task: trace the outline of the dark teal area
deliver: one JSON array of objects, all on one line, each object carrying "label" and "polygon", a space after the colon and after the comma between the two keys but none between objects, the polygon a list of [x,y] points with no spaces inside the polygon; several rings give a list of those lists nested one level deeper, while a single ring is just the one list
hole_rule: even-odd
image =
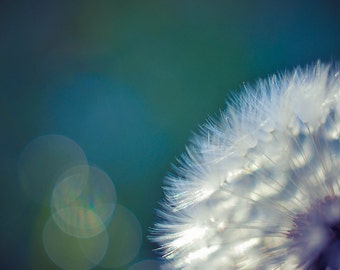
[{"label": "dark teal area", "polygon": [[84,151],[90,163],[104,170],[110,177],[116,187],[118,202],[131,210],[142,224],[143,242],[138,256],[127,265],[117,269],[126,269],[134,263],[144,259],[156,259],[155,246],[145,238],[156,219],[155,209],[162,198],[162,181],[185,148],[193,134],[208,116],[216,117],[225,106],[225,101],[231,91],[238,91],[245,82],[252,83],[273,73],[312,63],[319,59],[326,62],[339,60],[340,56],[340,4],[337,0],[281,1],[227,1],[217,0],[209,1],[149,0],[85,1],[1,1],[0,8],[0,216],[0,269],[59,269],[47,256],[42,243],[42,229],[49,215],[49,208],[33,201],[23,193],[18,175],[18,160],[26,145],[40,135],[59,134],[74,140]]}]

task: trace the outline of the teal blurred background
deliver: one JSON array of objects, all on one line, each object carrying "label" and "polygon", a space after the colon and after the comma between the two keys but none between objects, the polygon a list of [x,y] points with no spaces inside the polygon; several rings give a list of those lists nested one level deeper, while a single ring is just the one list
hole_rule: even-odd
[{"label": "teal blurred background", "polygon": [[[216,116],[224,107],[229,91],[240,89],[244,82],[254,83],[257,78],[312,62],[338,60],[340,55],[340,4],[337,0],[281,1],[220,1],[139,0],[123,1],[0,1],[0,174],[1,180],[0,269],[60,269],[57,265],[59,261],[75,260],[75,264],[64,269],[159,269],[155,248],[145,237],[156,218],[154,211],[162,197],[162,181],[184,149],[190,137],[209,116]],[[120,233],[108,235],[109,244],[98,258],[107,255],[107,264],[92,260],[77,249],[78,238],[74,237],[51,249],[48,244],[62,239],[52,227],[48,227],[53,210],[50,204],[52,193],[59,178],[49,174],[57,165],[72,158],[73,166],[80,160],[105,173],[113,185],[111,202],[118,202],[124,213],[118,226]],[[103,197],[100,191],[88,206],[93,210]],[[115,207],[111,217],[113,222],[118,215]],[[84,257],[92,262],[77,264]],[[98,190],[109,190],[105,183]]]}]

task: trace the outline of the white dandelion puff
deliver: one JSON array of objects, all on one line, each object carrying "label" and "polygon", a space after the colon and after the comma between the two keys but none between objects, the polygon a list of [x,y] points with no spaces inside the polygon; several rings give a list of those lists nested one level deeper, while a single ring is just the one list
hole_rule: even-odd
[{"label": "white dandelion puff", "polygon": [[223,113],[218,121],[209,120],[202,128],[202,135],[196,135],[180,161],[176,174],[168,176],[164,189],[165,198],[158,213],[160,220],[153,228],[151,238],[159,244],[159,252],[177,269],[284,269],[323,270],[340,269],[340,82],[339,67],[318,63],[305,69],[297,68],[291,73],[275,76],[260,82],[253,88],[246,88],[245,94],[240,97]]}]

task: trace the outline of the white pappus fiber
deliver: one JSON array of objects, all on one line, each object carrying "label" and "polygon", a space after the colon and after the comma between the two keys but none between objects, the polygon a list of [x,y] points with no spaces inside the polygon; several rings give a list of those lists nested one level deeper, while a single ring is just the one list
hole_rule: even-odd
[{"label": "white pappus fiber", "polygon": [[159,245],[159,251],[174,269],[190,270],[195,269],[211,270],[224,269],[304,269],[326,270],[340,269],[340,80],[339,67],[319,63],[260,81],[253,87],[246,88],[244,93],[231,104],[218,120],[209,120],[202,128],[201,134],[194,137],[191,144],[183,155],[174,174],[168,176],[164,188],[165,198],[158,213],[159,220],[152,230],[150,238]]}]

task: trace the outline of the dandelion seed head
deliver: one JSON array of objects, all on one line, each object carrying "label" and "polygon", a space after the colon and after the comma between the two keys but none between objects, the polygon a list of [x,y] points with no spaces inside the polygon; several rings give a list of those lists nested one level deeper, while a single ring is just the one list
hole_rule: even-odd
[{"label": "dandelion seed head", "polygon": [[338,247],[340,242],[340,197],[331,197],[327,196],[323,200],[319,200],[308,209],[306,213],[301,213],[295,216],[293,220],[293,227],[288,237],[292,239],[290,244],[289,251],[299,256],[299,265],[304,267],[306,269],[325,269],[328,267],[331,269],[340,269],[340,261],[332,259],[332,257],[336,258],[340,255]]},{"label": "dandelion seed head", "polygon": [[194,269],[280,269],[284,270],[301,269],[340,269],[340,81],[339,68],[318,62],[314,65],[270,77],[266,80],[259,81],[254,87],[247,86],[243,94],[235,98],[234,104],[229,105],[218,120],[209,120],[202,128],[201,134],[195,136],[180,160],[180,165],[175,169],[176,173],[167,177],[164,188],[165,196],[162,207],[158,212],[160,219],[153,229],[151,239],[159,243],[159,250],[175,269],[189,270]]}]

